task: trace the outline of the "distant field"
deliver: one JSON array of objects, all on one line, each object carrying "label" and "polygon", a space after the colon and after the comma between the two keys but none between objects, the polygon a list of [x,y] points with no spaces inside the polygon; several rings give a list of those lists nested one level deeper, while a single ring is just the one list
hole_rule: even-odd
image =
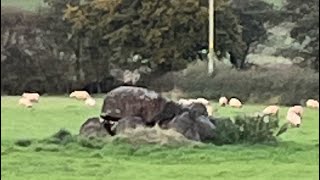
[{"label": "distant field", "polygon": [[[99,115],[102,102],[102,98],[97,98],[98,106],[94,108],[87,107],[81,102],[64,97],[42,97],[39,104],[36,104],[33,110],[23,108],[17,105],[18,97],[6,97],[1,97],[1,177],[5,180],[41,180],[45,179],[60,180],[89,180],[93,179],[138,180],[146,179],[173,180],[179,179],[184,180],[220,179],[233,180],[239,179],[266,180],[315,180],[319,178],[319,137],[319,114],[318,110],[305,109],[304,123],[300,129],[291,129],[280,137],[280,144],[274,147],[263,145],[237,145],[219,146],[209,145],[199,148],[184,147],[178,148],[167,148],[156,146],[133,146],[122,144],[107,145],[102,149],[90,149],[72,145],[39,152],[32,148],[25,148],[14,146],[13,142],[18,139],[28,139],[33,138],[42,139],[51,135],[61,128],[65,128],[76,134],[86,118]],[[260,110],[265,106],[259,105],[245,105],[243,109],[219,108],[214,101],[213,104],[217,110],[214,114],[222,116],[230,116],[246,112],[255,112]],[[283,122],[286,113],[287,107],[281,107],[280,116]]]},{"label": "distant field", "polygon": [[285,0],[263,0],[266,2],[273,4],[274,6],[279,8],[283,6],[285,2]]},{"label": "distant field", "polygon": [[45,3],[44,5],[43,0],[1,0],[1,6],[12,6],[20,8],[25,10],[29,10],[33,11],[37,10],[40,6],[45,6]]}]

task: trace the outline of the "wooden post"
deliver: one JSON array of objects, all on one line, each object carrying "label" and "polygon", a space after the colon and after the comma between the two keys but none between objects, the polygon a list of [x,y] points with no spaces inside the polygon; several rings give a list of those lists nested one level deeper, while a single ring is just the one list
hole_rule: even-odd
[{"label": "wooden post", "polygon": [[208,62],[208,74],[211,75],[212,75],[215,69],[215,61],[214,56],[215,58],[214,45],[214,0],[209,0],[209,34],[209,45]]}]

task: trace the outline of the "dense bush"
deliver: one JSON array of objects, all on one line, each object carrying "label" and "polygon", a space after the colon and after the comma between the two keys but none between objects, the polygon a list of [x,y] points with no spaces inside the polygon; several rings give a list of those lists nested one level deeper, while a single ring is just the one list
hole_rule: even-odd
[{"label": "dense bush", "polygon": [[[184,72],[175,74],[174,78],[168,78],[164,77],[160,80],[167,80],[165,81],[161,81],[153,82],[154,86],[151,88],[170,86],[173,84],[179,89],[183,91],[188,97],[196,97],[203,96],[209,99],[218,100],[221,96],[225,96],[229,98],[236,97],[244,102],[257,103],[274,103],[284,105],[300,104],[309,98],[319,99],[319,73],[317,73],[307,69],[301,69],[297,67],[291,67],[287,69],[260,69],[243,71],[239,71],[222,66],[218,67],[218,71],[215,77],[209,77],[207,74],[207,70],[206,63],[199,62],[201,63],[193,64]],[[172,73],[166,76],[173,77]]]},{"label": "dense bush", "polygon": [[218,118],[213,121],[216,127],[216,135],[212,142],[217,145],[230,144],[234,144],[238,142],[239,142],[240,136],[240,129],[234,124],[230,118]]},{"label": "dense bush", "polygon": [[274,116],[264,115],[256,114],[258,115],[242,115],[236,116],[233,120],[229,118],[219,118],[213,119],[217,129],[215,138],[211,141],[215,144],[219,145],[226,144],[230,144],[247,143],[251,144],[260,143],[272,143],[276,142],[276,137],[275,137],[277,130],[279,126],[279,121],[278,117]]}]

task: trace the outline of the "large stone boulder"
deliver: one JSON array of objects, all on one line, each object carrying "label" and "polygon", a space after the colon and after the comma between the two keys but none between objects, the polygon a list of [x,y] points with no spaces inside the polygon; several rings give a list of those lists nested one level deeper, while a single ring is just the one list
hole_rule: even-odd
[{"label": "large stone boulder", "polygon": [[188,110],[193,112],[196,117],[197,115],[197,117],[202,115],[204,116],[208,116],[208,114],[206,106],[201,103],[190,103],[192,104],[183,107],[184,109],[184,111],[188,111]]},{"label": "large stone boulder", "polygon": [[167,128],[170,129],[174,129],[178,132],[184,135],[186,138],[197,141],[205,141],[210,139],[214,137],[214,133],[215,127],[213,123],[211,123],[208,117],[203,115],[198,116],[195,112],[186,111],[181,114],[177,116],[171,121],[168,123]]},{"label": "large stone boulder", "polygon": [[98,117],[94,117],[86,120],[85,123],[83,123],[80,129],[79,135],[86,137],[101,137],[110,136],[110,134],[104,126],[106,126],[102,123],[101,123],[99,118]]},{"label": "large stone boulder", "polygon": [[125,117],[121,119],[117,122],[117,124],[115,128],[115,132],[116,134],[120,134],[124,132],[127,129],[134,129],[138,127],[139,126],[145,127],[145,124],[142,118],[134,116],[127,116],[129,117]]},{"label": "large stone boulder", "polygon": [[153,91],[141,87],[125,86],[121,86],[114,89],[107,94],[104,100],[100,116],[101,118],[92,119],[87,120],[81,128],[80,133],[86,135],[86,136],[93,135],[99,136],[107,134],[107,133],[111,135],[120,134],[127,129],[134,129],[139,126],[152,127],[157,124],[164,129],[174,129],[189,139],[197,141],[204,141],[213,137],[214,137],[214,132],[215,126],[210,121],[206,107],[200,103],[196,103],[186,106],[182,106],[161,96],[161,95]]},{"label": "large stone boulder", "polygon": [[184,108],[182,107],[178,104],[172,101],[168,101],[170,102],[167,102],[161,111],[159,111],[153,119],[153,122],[157,124],[159,124],[160,127],[165,128],[168,123],[169,122],[175,117],[180,114],[184,111],[189,111],[189,109],[188,108]]},{"label": "large stone boulder", "polygon": [[139,87],[127,86],[121,86],[114,89],[107,94],[104,100],[101,112],[101,117],[106,120],[113,121],[117,121],[124,117],[131,116],[135,116],[140,117],[146,122],[144,123],[149,123],[154,124],[153,120],[156,115],[163,109],[168,101],[163,97],[154,91]]}]

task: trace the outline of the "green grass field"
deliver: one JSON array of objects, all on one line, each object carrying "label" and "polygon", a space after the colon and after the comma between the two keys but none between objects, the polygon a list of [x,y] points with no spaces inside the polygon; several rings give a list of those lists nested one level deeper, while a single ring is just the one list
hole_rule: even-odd
[{"label": "green grass field", "polygon": [[4,6],[12,6],[20,8],[24,10],[36,11],[40,7],[41,7],[45,6],[45,2],[44,4],[43,0],[1,0],[1,5]]},{"label": "green grass field", "polygon": [[[19,179],[23,180],[44,179],[60,180],[123,179],[138,180],[145,179],[149,180],[158,179],[184,179],[200,180],[205,179],[221,179],[284,180],[288,179],[307,180],[315,180],[319,178],[319,137],[319,115],[317,110],[306,109],[303,124],[300,129],[291,129],[279,138],[280,143],[276,146],[258,145],[235,145],[221,146],[207,145],[203,147],[189,147],[171,148],[152,145],[136,146],[125,144],[108,144],[101,149],[90,149],[72,144],[55,148],[49,147],[43,151],[36,151],[34,147],[23,147],[15,146],[14,142],[19,139],[43,139],[63,128],[70,130],[73,134],[77,133],[82,123],[89,117],[99,115],[102,99],[98,97],[98,105],[94,108],[86,107],[83,102],[63,97],[42,97],[39,104],[34,105],[33,110],[17,106],[18,97],[1,97],[1,177],[5,180],[12,180]],[[243,109],[220,108],[214,103],[217,110],[216,115],[229,116],[239,113],[260,111],[264,106],[259,105],[245,105]],[[281,119],[284,119],[287,108],[283,106],[280,110]]]}]

